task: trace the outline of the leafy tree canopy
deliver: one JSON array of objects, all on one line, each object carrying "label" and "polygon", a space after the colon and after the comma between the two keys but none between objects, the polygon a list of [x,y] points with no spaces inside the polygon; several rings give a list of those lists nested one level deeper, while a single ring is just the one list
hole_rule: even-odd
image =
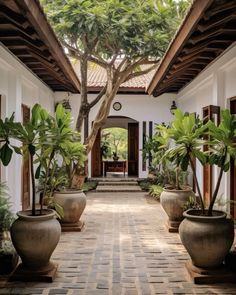
[{"label": "leafy tree canopy", "polygon": [[74,49],[83,53],[93,54],[95,59],[102,59],[109,60],[115,55],[125,55],[131,58],[149,56],[159,57],[163,54],[177,27],[182,18],[186,8],[189,4],[189,0],[182,0],[178,2],[171,0],[136,0],[132,1],[128,0],[41,0],[46,12],[56,31],[60,39],[67,48],[72,50],[69,52],[73,55]]}]

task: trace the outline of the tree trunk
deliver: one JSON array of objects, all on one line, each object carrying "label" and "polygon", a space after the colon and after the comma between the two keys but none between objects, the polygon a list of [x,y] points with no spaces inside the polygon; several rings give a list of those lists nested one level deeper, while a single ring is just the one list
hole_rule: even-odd
[{"label": "tree trunk", "polygon": [[86,53],[85,53],[83,57],[80,61],[80,65],[81,81],[81,103],[78,116],[77,119],[76,126],[76,130],[80,132],[81,132],[82,125],[84,121],[84,118],[88,116],[87,115],[89,111],[88,107],[87,90],[87,79],[88,65],[88,61]]},{"label": "tree trunk", "polygon": [[87,155],[91,151],[96,138],[98,132],[100,128],[102,128],[106,122],[107,118],[109,114],[111,105],[114,98],[119,88],[123,81],[121,82],[118,81],[109,92],[109,88],[104,96],[102,103],[95,119],[93,124],[91,132],[86,141],[87,147]]}]

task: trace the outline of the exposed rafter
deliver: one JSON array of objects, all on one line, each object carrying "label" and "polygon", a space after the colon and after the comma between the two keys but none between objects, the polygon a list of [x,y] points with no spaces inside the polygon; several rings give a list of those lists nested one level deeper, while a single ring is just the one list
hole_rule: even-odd
[{"label": "exposed rafter", "polygon": [[232,43],[236,41],[236,3],[232,0],[195,0],[188,14],[166,53],[148,88],[148,93],[157,96],[166,92],[177,92],[189,83],[210,63],[227,49]]},{"label": "exposed rafter", "polygon": [[0,42],[6,47],[26,65],[31,70],[52,89],[55,91],[67,91],[75,93],[79,92],[80,84],[79,80],[70,63],[47,20],[40,5],[38,0],[0,0]]}]

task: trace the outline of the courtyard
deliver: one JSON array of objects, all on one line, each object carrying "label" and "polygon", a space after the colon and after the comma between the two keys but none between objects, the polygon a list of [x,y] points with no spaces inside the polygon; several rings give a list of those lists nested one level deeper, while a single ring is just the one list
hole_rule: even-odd
[{"label": "courtyard", "polygon": [[0,286],[0,294],[30,294],[57,295],[61,294],[74,295],[80,294],[95,295],[116,295],[187,294],[236,294],[236,286],[228,284],[198,285],[191,283],[184,265],[189,258],[187,253],[183,246],[177,233],[168,233],[166,226],[167,217],[161,207],[160,203],[151,198],[146,196],[144,192],[132,193],[104,193],[92,192],[87,194],[87,206],[82,217],[85,222],[85,226],[82,232],[62,233],[60,241],[53,255],[52,260],[58,263],[58,271],[54,283],[39,283],[7,282],[5,277],[1,277]]}]

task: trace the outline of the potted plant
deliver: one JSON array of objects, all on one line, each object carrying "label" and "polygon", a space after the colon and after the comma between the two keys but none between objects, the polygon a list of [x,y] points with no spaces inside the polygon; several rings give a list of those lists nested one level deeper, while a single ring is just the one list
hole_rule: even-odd
[{"label": "potted plant", "polygon": [[8,189],[5,183],[0,183],[0,274],[8,274],[12,272],[15,268],[18,262],[18,256],[12,244],[10,239],[9,234],[10,227],[13,222],[15,218],[11,210],[10,198],[8,193]]},{"label": "potted plant", "polygon": [[[12,158],[13,150],[18,153],[30,158],[30,164],[32,191],[32,210],[21,211],[17,213],[18,217],[11,226],[11,236],[13,244],[22,261],[10,279],[23,280],[52,280],[56,271],[56,266],[50,260],[51,255],[59,241],[61,230],[59,222],[56,220],[54,211],[49,209],[36,209],[36,193],[35,184],[34,159],[42,158],[42,139],[45,139],[50,132],[49,124],[51,121],[51,116],[38,104],[33,107],[30,121],[25,126],[18,122],[14,122],[14,115],[10,119],[6,118],[4,122],[0,119],[0,134],[3,144],[0,149],[1,161],[6,167]],[[19,140],[21,147],[12,146],[11,139]]]},{"label": "potted plant", "polygon": [[[171,128],[170,136],[174,138],[176,142],[176,146],[172,148],[169,152],[173,157],[177,156],[180,160],[180,164],[183,170],[186,170],[190,163],[195,181],[201,208],[200,210],[189,210],[183,214],[185,218],[182,222],[179,228],[180,237],[192,260],[192,264],[200,268],[208,269],[220,267],[234,240],[234,228],[232,220],[227,218],[226,213],[213,209],[219,190],[223,174],[229,170],[231,157],[236,159],[236,148],[234,143],[234,139],[236,134],[236,116],[231,114],[229,110],[222,111],[221,116],[221,121],[218,127],[210,120],[205,125],[203,121],[196,119],[195,114],[184,115],[180,110],[175,110],[175,118]],[[207,163],[218,166],[220,170],[218,176],[214,191],[211,197],[211,201],[209,207],[205,209],[204,201],[202,196],[193,160],[195,156],[202,164]],[[210,146],[210,152],[204,152],[202,148],[206,144]]]},{"label": "potted plant", "polygon": [[[64,108],[59,104],[56,109],[54,125],[52,129],[55,130],[52,139],[59,137],[63,139],[57,143],[54,140],[53,149],[50,150],[50,158],[53,165],[55,166],[55,162],[62,162],[62,164],[58,166],[56,170],[57,180],[60,176],[63,180],[63,183],[59,184],[57,188],[53,193],[53,196],[55,203],[63,208],[63,215],[60,220],[62,231],[80,231],[82,228],[84,223],[79,220],[86,206],[86,197],[82,190],[83,183],[85,176],[82,172],[84,171],[83,166],[86,159],[85,152],[85,146],[80,141],[80,134],[71,128],[72,119],[71,114],[66,112]],[[49,179],[49,186],[52,185],[52,179],[48,170],[46,174],[46,179]]]},{"label": "potted plant", "polygon": [[152,156],[155,162],[159,163],[159,174],[162,170],[166,174],[168,182],[164,186],[160,196],[160,201],[163,208],[168,216],[168,221],[167,226],[169,232],[178,232],[179,225],[183,218],[183,211],[184,204],[188,201],[189,197],[194,195],[193,191],[189,186],[183,185],[180,177],[184,175],[180,165],[180,155],[173,157],[171,152],[173,144],[170,140],[176,140],[176,136],[173,136],[172,128],[161,125],[157,125],[156,133],[153,139],[154,140],[152,146],[154,145],[154,153]]}]

